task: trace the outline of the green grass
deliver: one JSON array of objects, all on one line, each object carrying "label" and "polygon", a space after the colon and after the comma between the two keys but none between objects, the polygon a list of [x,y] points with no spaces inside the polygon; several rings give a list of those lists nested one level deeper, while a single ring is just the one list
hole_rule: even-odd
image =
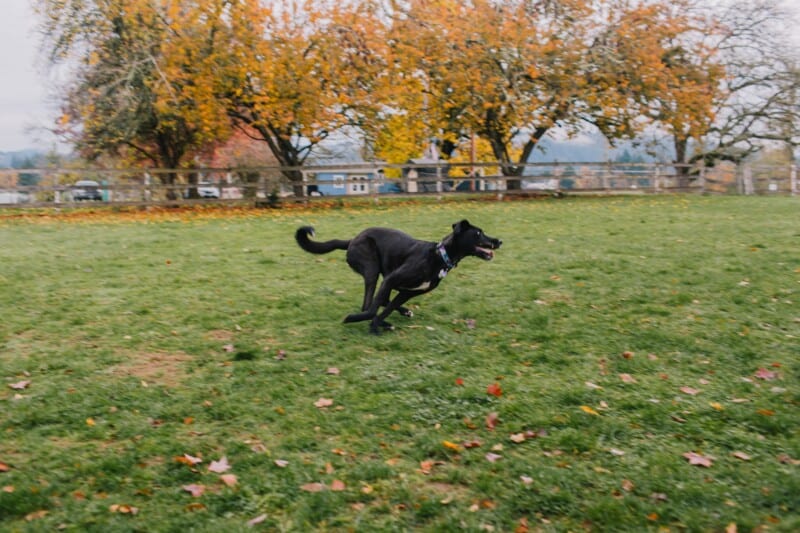
[{"label": "green grass", "polygon": [[[733,522],[739,530],[800,531],[800,385],[800,202],[790,198],[645,197],[490,203],[386,203],[373,207],[254,213],[227,218],[179,216],[137,220],[101,216],[69,221],[30,219],[0,221],[0,464],[0,530],[7,531],[443,531],[512,531],[527,523],[530,531],[720,531]],[[439,240],[454,222],[465,217],[505,243],[492,263],[466,258],[433,293],[412,301],[415,318],[393,317],[397,330],[375,338],[364,323],[343,325],[341,319],[360,305],[362,284],[338,252],[325,256],[306,255],[293,242],[293,230],[302,223],[315,225],[319,239],[345,238],[370,225],[391,225],[424,239]],[[229,488],[207,466],[225,456],[238,483]],[[689,465],[687,451],[714,457],[710,469]],[[517,444],[509,437],[530,430],[541,435]],[[204,484],[206,493],[194,498],[183,486]],[[175,459],[186,454],[204,459],[193,467]],[[480,446],[455,450],[443,443],[481,442]],[[503,388],[500,398],[486,393],[492,382]],[[759,368],[776,373],[773,380],[756,377]],[[310,483],[326,484],[320,493],[302,489]],[[492,431],[485,422],[491,412],[500,419]],[[319,398],[333,399],[332,407],[316,408]],[[8,386],[30,381],[24,390]],[[335,479],[345,490],[330,490]]]}]

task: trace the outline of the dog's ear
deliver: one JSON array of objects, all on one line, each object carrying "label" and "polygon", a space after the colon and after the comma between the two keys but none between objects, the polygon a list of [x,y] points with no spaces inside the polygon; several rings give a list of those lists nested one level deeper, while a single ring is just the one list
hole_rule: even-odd
[{"label": "dog's ear", "polygon": [[462,220],[452,225],[454,233],[458,233],[466,230],[470,227],[471,227],[470,223],[465,219]]}]

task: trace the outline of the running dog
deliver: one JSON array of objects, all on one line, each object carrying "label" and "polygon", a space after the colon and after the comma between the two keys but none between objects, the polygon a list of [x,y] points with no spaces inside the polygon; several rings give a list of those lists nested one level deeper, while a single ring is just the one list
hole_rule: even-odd
[{"label": "running dog", "polygon": [[[453,231],[438,243],[414,239],[407,234],[394,229],[375,227],[366,229],[350,240],[332,240],[320,242],[310,240],[309,236],[314,236],[314,229],[308,226],[300,227],[295,234],[296,241],[303,250],[315,254],[325,254],[335,250],[346,250],[346,259],[351,268],[364,278],[364,294],[361,312],[348,315],[345,319],[345,323],[370,320],[370,333],[379,334],[381,329],[392,329],[392,325],[384,320],[395,310],[406,316],[412,316],[411,311],[402,306],[411,298],[431,291],[437,287],[441,281],[464,257],[473,256],[489,261],[494,257],[494,251],[502,245],[502,241],[488,236],[479,228],[470,224],[466,219],[452,225]],[[379,276],[384,276],[376,295],[375,291]],[[397,291],[396,295],[391,299],[391,291]]]}]

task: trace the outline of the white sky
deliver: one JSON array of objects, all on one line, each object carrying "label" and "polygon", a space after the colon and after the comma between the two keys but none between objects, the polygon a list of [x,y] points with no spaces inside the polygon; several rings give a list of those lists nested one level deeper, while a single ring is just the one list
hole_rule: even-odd
[{"label": "white sky", "polygon": [[[47,98],[49,81],[38,56],[39,38],[35,31],[36,21],[31,5],[31,0],[2,0],[0,11],[0,152],[32,148],[48,149],[55,146],[55,139],[43,129],[52,124],[57,111]],[[784,0],[786,4],[800,12],[800,0]]]}]

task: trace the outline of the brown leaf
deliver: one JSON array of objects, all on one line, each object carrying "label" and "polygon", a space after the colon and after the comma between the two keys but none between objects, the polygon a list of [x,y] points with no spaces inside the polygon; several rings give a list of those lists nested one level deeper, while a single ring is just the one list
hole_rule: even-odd
[{"label": "brown leaf", "polygon": [[320,483],[316,482],[314,483],[310,483],[300,486],[301,490],[308,492],[314,493],[323,492],[326,488],[325,484]]},{"label": "brown leaf", "polygon": [[485,422],[486,428],[490,430],[494,430],[499,422],[499,414],[496,412],[492,412],[487,415]]},{"label": "brown leaf", "polygon": [[30,513],[25,516],[25,520],[30,522],[31,521],[36,520],[42,518],[48,514],[48,510],[39,510]]},{"label": "brown leaf", "polygon": [[627,492],[631,492],[635,487],[634,483],[630,480],[624,479],[621,484],[623,490]]},{"label": "brown leaf", "polygon": [[202,458],[192,456],[188,454],[185,454],[182,456],[175,457],[175,461],[192,466],[203,462]]},{"label": "brown leaf", "polygon": [[238,482],[238,479],[236,475],[232,474],[222,474],[221,476],[220,474],[220,479],[226,486],[231,487],[235,486]]},{"label": "brown leaf", "polygon": [[219,473],[223,473],[228,471],[231,467],[228,462],[227,458],[224,455],[220,460],[211,462],[208,467],[209,472]]},{"label": "brown leaf", "polygon": [[340,480],[336,479],[334,479],[331,483],[330,490],[336,492],[340,492],[346,490],[346,486],[345,483]]},{"label": "brown leaf", "polygon": [[0,472],[6,472],[10,471],[11,467],[7,464],[1,461],[0,462]]},{"label": "brown leaf", "polygon": [[713,462],[711,457],[702,455],[695,452],[688,452],[683,454],[683,457],[687,459],[690,465],[703,467],[708,468],[712,466]]},{"label": "brown leaf", "polygon": [[620,379],[625,383],[630,384],[637,383],[637,380],[631,375],[626,373],[622,373],[620,374],[619,375]]}]

